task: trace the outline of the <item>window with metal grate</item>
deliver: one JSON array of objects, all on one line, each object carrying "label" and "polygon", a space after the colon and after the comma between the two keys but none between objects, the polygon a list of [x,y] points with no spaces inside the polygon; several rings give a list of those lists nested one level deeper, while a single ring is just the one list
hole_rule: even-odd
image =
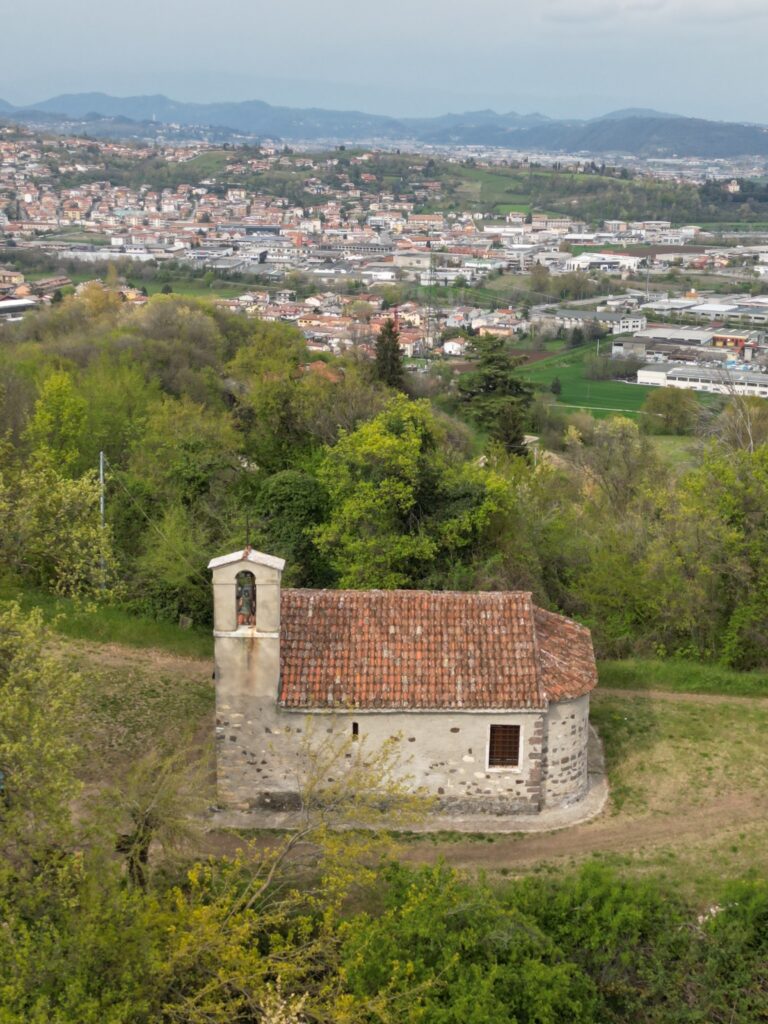
[{"label": "window with metal grate", "polygon": [[488,768],[515,768],[519,767],[520,743],[520,725],[512,725],[492,724],[490,726],[488,756]]}]

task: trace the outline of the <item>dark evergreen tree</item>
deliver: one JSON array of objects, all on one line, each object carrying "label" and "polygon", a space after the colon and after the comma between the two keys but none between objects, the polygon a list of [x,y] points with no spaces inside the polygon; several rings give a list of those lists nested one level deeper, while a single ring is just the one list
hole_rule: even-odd
[{"label": "dark evergreen tree", "polygon": [[376,341],[376,378],[391,387],[402,390],[404,382],[404,372],[399,339],[399,333],[392,318],[388,318],[378,335]]},{"label": "dark evergreen tree", "polygon": [[461,375],[458,381],[459,398],[466,406],[469,413],[478,425],[488,431],[490,438],[501,443],[507,451],[525,454],[524,435],[528,412],[532,399],[533,392],[531,387],[520,379],[516,371],[522,360],[512,355],[504,338],[492,335],[485,335],[472,340],[472,349],[477,358],[476,368]]}]

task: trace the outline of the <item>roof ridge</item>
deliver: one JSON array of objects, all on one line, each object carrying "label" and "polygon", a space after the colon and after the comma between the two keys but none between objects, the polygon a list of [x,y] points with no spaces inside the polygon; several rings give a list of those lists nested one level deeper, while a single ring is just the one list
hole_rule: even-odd
[{"label": "roof ridge", "polygon": [[544,707],[548,707],[549,703],[549,695],[544,685],[542,676],[541,655],[536,619],[537,606],[533,602],[531,593],[529,597],[531,629],[533,637],[534,655],[534,660],[533,658],[535,679],[539,701]]},{"label": "roof ridge", "polygon": [[283,587],[281,592],[298,594],[357,595],[364,596],[377,595],[427,595],[436,597],[447,596],[458,596],[469,599],[485,597],[494,597],[511,596],[517,598],[527,598],[533,607],[539,607],[534,604],[532,591],[524,590],[480,590],[476,591],[391,588],[346,589],[336,588],[295,588]]}]

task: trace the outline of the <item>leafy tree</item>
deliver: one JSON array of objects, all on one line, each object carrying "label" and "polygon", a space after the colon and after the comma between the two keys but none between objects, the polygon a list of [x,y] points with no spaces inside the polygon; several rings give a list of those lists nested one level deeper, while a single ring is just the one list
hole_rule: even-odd
[{"label": "leafy tree", "polygon": [[366,367],[353,362],[341,365],[335,363],[328,373],[307,373],[297,382],[291,399],[297,432],[311,444],[334,444],[342,430],[352,431],[362,422],[379,413],[386,402],[388,392],[382,385],[371,381]]},{"label": "leafy tree", "polygon": [[476,358],[476,368],[458,376],[458,393],[460,401],[477,424],[488,432],[491,439],[498,442],[510,453],[525,454],[524,433],[528,412],[532,401],[533,389],[522,381],[516,371],[523,359],[511,355],[505,339],[494,335],[486,335],[472,339],[472,350]]},{"label": "leafy tree", "polygon": [[0,890],[10,868],[23,873],[34,872],[34,858],[50,848],[64,845],[71,834],[69,802],[78,789],[74,773],[78,751],[72,739],[81,681],[51,651],[51,641],[41,612],[37,609],[26,616],[16,604],[4,604],[0,611]]},{"label": "leafy tree", "polygon": [[295,470],[285,470],[268,478],[260,489],[252,507],[257,518],[255,543],[263,549],[286,559],[285,585],[306,586],[325,586],[332,578],[329,566],[316,547],[311,531],[326,518],[328,499],[324,489],[314,476]]},{"label": "leafy tree", "polygon": [[402,359],[402,354],[399,341],[399,333],[392,318],[388,318],[379,333],[376,340],[376,357],[375,366],[377,379],[390,387],[402,390],[404,382],[404,373]]},{"label": "leafy tree", "polygon": [[340,586],[390,588],[404,585],[411,579],[414,568],[433,560],[436,548],[435,541],[419,529],[419,495],[427,501],[437,482],[438,460],[437,454],[438,434],[426,403],[411,403],[404,396],[392,400],[380,415],[348,435],[342,435],[335,446],[327,451],[318,476],[330,496],[329,522],[318,527],[315,534],[319,548],[328,555],[338,573]]},{"label": "leafy tree", "polygon": [[489,526],[499,508],[503,488],[492,474],[461,461],[448,446],[446,433],[426,401],[413,402],[401,395],[389,401],[383,412],[350,434],[342,434],[336,445],[326,450],[317,474],[329,496],[328,520],[313,531],[318,545],[334,567],[341,586],[354,588],[414,586],[428,582],[439,587],[469,553]]},{"label": "leafy tree", "polygon": [[78,461],[87,414],[86,401],[76,393],[71,376],[65,372],[53,372],[44,382],[26,433],[26,440],[32,449],[49,452],[59,466],[66,472],[72,471]]},{"label": "leafy tree", "polygon": [[110,530],[101,528],[99,513],[99,486],[93,471],[75,479],[61,473],[52,454],[44,449],[20,466],[8,457],[0,464],[0,506],[4,506],[4,527],[0,535],[0,551],[6,569],[31,586],[75,597],[110,597],[116,580],[116,567]]},{"label": "leafy tree", "polygon": [[551,277],[548,267],[538,263],[531,268],[531,289],[535,292],[543,294],[549,294],[551,285]]},{"label": "leafy tree", "polygon": [[580,327],[576,326],[570,332],[568,338],[568,348],[576,348],[582,346],[585,342],[585,337],[584,330]]},{"label": "leafy tree", "polygon": [[185,398],[178,400],[166,397],[148,407],[143,431],[132,445],[126,470],[115,475],[116,498],[111,504],[111,518],[134,571],[132,581],[140,608],[174,618],[183,613],[204,620],[210,615],[210,589],[204,571],[211,550],[226,538],[229,542],[235,532],[242,538],[240,493],[253,474],[241,457],[241,442],[230,421]]},{"label": "leafy tree", "polygon": [[411,873],[394,867],[388,874],[389,889],[384,912],[376,917],[361,913],[343,929],[342,963],[353,995],[373,1008],[372,1021],[381,1022],[394,1019],[414,1024],[423,1019],[455,1024],[507,1024],[510,1020],[547,1022],[553,1024],[590,1024],[598,1007],[594,985],[582,970],[567,960],[531,917],[513,908],[505,909],[483,883],[469,883],[444,865]]},{"label": "leafy tree", "polygon": [[719,413],[704,426],[704,433],[716,439],[727,450],[743,450],[754,452],[757,447],[768,442],[768,405],[765,400],[757,397],[740,395],[732,393]]},{"label": "leafy tree", "polygon": [[650,442],[642,436],[636,424],[627,418],[615,416],[599,422],[595,425],[590,445],[585,445],[575,429],[570,428],[568,439],[570,453],[583,472],[585,481],[589,487],[593,485],[614,511],[619,511],[627,506],[653,474],[659,474],[659,466]]},{"label": "leafy tree", "polygon": [[172,503],[177,502],[189,507],[204,499],[219,501],[225,492],[225,484],[231,481],[240,469],[240,439],[227,419],[186,398],[179,400],[165,397],[148,406],[142,432],[132,445],[127,473],[139,480],[144,488],[151,493],[155,501]]},{"label": "leafy tree", "polygon": [[199,817],[205,808],[207,766],[203,760],[192,761],[190,740],[176,727],[172,729],[165,746],[150,750],[140,757],[117,783],[104,789],[99,796],[102,828],[108,820],[120,832],[116,849],[125,855],[127,878],[133,886],[146,890],[150,881],[150,849],[154,846],[162,847],[166,869],[172,858],[178,860],[181,854],[192,852],[194,840],[200,838]]},{"label": "leafy tree", "polygon": [[5,358],[0,365],[0,436],[7,437],[16,447],[27,428],[37,394],[32,369],[14,366],[11,360]]},{"label": "leafy tree", "polygon": [[673,388],[658,388],[649,394],[641,409],[641,423],[643,431],[653,434],[668,434],[683,435],[692,433],[697,423],[699,407],[695,395],[691,392]]},{"label": "leafy tree", "polygon": [[688,939],[684,931],[686,910],[679,899],[657,880],[622,880],[614,872],[596,864],[588,864],[564,883],[554,878],[531,878],[510,889],[504,902],[533,919],[561,951],[562,955],[595,983],[600,999],[600,1009],[595,1018],[616,1021],[670,1018],[642,1017],[649,1002],[663,1003],[668,995],[664,986],[671,981],[665,958],[673,962],[684,955]]},{"label": "leafy tree", "polygon": [[[683,480],[669,517],[671,539],[687,585],[679,594],[668,593],[669,609],[684,602],[689,608],[687,621],[693,623],[699,649],[707,653],[717,651],[726,663],[738,668],[750,668],[765,664],[768,639],[768,619],[764,597],[768,592],[768,446],[760,446],[753,452],[744,451],[733,453],[709,452],[701,466]],[[692,606],[697,600],[700,605],[698,615]]]},{"label": "leafy tree", "polygon": [[97,466],[99,451],[105,451],[110,464],[117,466],[124,465],[131,447],[143,433],[150,408],[160,399],[160,392],[156,380],[147,380],[142,368],[124,357],[113,357],[106,353],[90,363],[81,374],[77,386],[77,393],[85,405],[84,427],[79,443],[78,467],[81,472]]},{"label": "leafy tree", "polygon": [[307,358],[305,341],[296,329],[284,324],[257,324],[249,343],[240,348],[227,367],[235,402],[235,419],[245,438],[243,447],[247,455],[260,468],[270,473],[287,468],[306,444],[299,423],[294,399],[303,361]]}]

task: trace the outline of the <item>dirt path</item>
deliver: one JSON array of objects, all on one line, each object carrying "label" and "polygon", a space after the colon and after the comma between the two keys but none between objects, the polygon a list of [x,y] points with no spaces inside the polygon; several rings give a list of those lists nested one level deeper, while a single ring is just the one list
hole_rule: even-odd
[{"label": "dirt path", "polygon": [[[409,841],[400,848],[399,860],[412,864],[434,863],[440,858],[455,867],[478,870],[497,871],[503,868],[525,868],[534,863],[582,858],[597,853],[641,853],[660,847],[687,847],[696,843],[711,840],[768,821],[768,799],[760,795],[730,796],[690,809],[683,815],[651,815],[629,820],[624,816],[614,817],[609,813],[591,822],[554,832],[492,836],[491,842],[481,838],[455,839],[456,832],[449,837]],[[277,839],[268,833],[251,833],[243,840],[234,832],[216,830],[207,834],[204,843],[206,853],[231,856],[250,841],[256,850],[273,845]]]},{"label": "dirt path", "polygon": [[768,697],[755,697],[733,696],[722,694],[706,694],[650,690],[639,690],[615,688],[599,686],[593,696],[598,698],[602,695],[614,697],[641,698],[662,701],[711,705],[736,704],[753,706],[758,705],[768,705]]},{"label": "dirt path", "polygon": [[595,821],[556,832],[495,837],[493,844],[476,840],[445,843],[419,842],[409,844],[403,851],[401,859],[411,863],[430,863],[440,858],[457,867],[491,869],[528,865],[533,862],[585,856],[598,852],[631,853],[661,846],[684,845],[705,839],[710,839],[729,830],[768,820],[768,800],[761,795],[742,795],[729,796],[699,807],[690,808],[683,815],[647,816],[629,820],[624,817],[611,817],[610,812]]}]

